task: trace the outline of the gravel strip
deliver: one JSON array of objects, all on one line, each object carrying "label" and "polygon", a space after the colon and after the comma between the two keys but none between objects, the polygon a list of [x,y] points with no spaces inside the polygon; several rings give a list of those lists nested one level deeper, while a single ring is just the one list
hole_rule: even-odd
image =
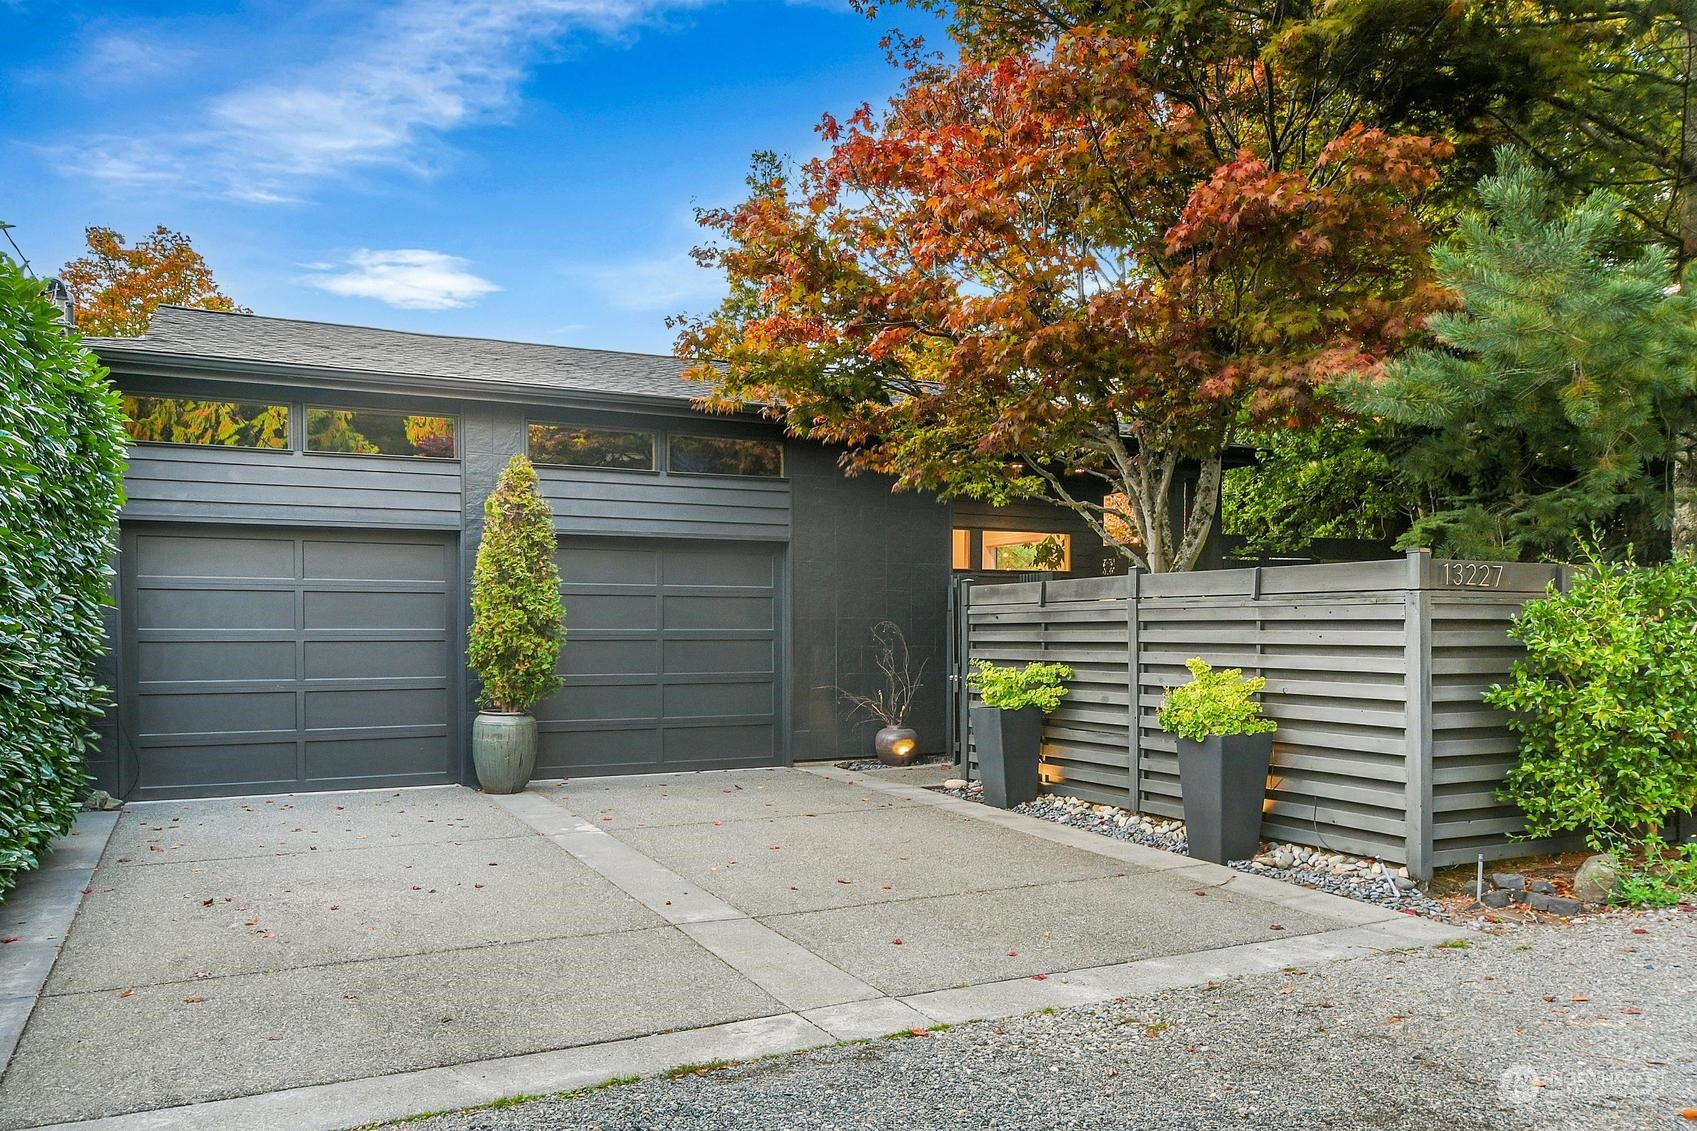
[{"label": "gravel strip", "polygon": [[[1443,922],[1456,921],[1450,909],[1427,896],[1404,873],[1357,857],[1298,846],[1275,844],[1256,859],[1230,862],[1232,868],[1399,911],[1406,911]],[[1125,809],[1060,794],[1043,794],[1033,801],[1013,806],[1012,812],[1182,855],[1188,854],[1184,822],[1139,814]],[[982,802],[982,783],[974,781],[961,788],[933,787],[936,791],[973,802]]]},{"label": "gravel strip", "polygon": [[1403,951],[993,1023],[975,1023],[918,1037],[833,1047],[678,1079],[656,1078],[579,1097],[438,1117],[406,1126],[424,1131],[660,1131],[1052,1129],[1058,1128],[1269,1129],[1661,1128],[1694,1126],[1680,1113],[1697,1105],[1697,914],[1674,911],[1576,921],[1571,927],[1493,935],[1471,933],[1466,947]]}]

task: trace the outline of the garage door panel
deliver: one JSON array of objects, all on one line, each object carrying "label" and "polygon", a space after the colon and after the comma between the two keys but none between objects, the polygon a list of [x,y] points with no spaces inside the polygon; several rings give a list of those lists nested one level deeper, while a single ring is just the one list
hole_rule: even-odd
[{"label": "garage door panel", "polygon": [[433,592],[416,593],[396,592],[308,592],[304,596],[304,628],[309,629],[384,629],[401,628],[435,630],[446,630],[448,610],[442,594]]},{"label": "garage door panel", "polygon": [[568,590],[564,596],[568,633],[575,629],[594,630],[606,629],[617,630],[650,627],[656,622],[659,610],[658,595],[573,593]]},{"label": "garage door panel", "polygon": [[660,690],[654,685],[617,685],[597,684],[584,686],[568,686],[542,706],[546,713],[537,712],[538,717],[565,720],[658,720],[660,716]]},{"label": "garage door panel", "polygon": [[622,547],[598,547],[579,544],[561,545],[557,558],[563,583],[567,585],[588,584],[626,584],[655,585],[659,578],[660,551],[656,549],[637,549]]},{"label": "garage door panel", "polygon": [[296,569],[296,548],[293,541],[254,537],[228,537],[212,540],[200,537],[143,534],[135,538],[132,550],[134,575],[143,578],[157,576],[180,578],[199,577],[262,579],[293,579]]},{"label": "garage door panel", "polygon": [[210,734],[294,730],[296,726],[296,697],[294,691],[203,693],[150,693],[141,698],[138,731],[142,737],[195,734]]},{"label": "garage door panel", "polygon": [[776,673],[776,643],[771,638],[743,639],[706,638],[702,639],[669,639],[664,644],[665,670],[672,673],[693,674],[716,672],[762,674]]},{"label": "garage door panel", "polygon": [[749,723],[672,727],[663,732],[662,762],[668,767],[687,767],[693,765],[722,765],[728,763],[770,764],[777,755],[777,729],[775,723]]},{"label": "garage door panel", "polygon": [[559,777],[656,771],[662,766],[660,732],[650,727],[626,728],[557,723],[550,726],[544,724],[539,735],[537,777]]},{"label": "garage door panel", "polygon": [[449,675],[447,652],[440,640],[308,640],[303,644],[304,675],[307,680],[358,678],[432,678],[447,679]]},{"label": "garage door panel", "polygon": [[665,717],[679,719],[737,715],[771,715],[775,709],[773,683],[769,680],[755,682],[717,682],[696,684],[669,682],[663,688],[662,709]]},{"label": "garage door panel", "polygon": [[303,546],[303,576],[309,580],[444,581],[449,577],[449,562],[445,547],[439,545],[350,543],[338,541],[307,540]]},{"label": "garage door panel", "polygon": [[296,675],[297,647],[293,641],[164,640],[137,643],[138,666],[147,673],[152,683],[195,681],[293,679]]},{"label": "garage door panel", "polygon": [[141,629],[212,629],[228,631],[255,629],[294,629],[296,622],[296,595],[292,590],[270,591],[210,589],[162,588],[138,590],[136,594],[136,626]]},{"label": "garage door panel", "polygon": [[665,626],[670,629],[751,629],[770,630],[776,627],[775,617],[776,603],[774,597],[732,596],[684,596],[668,595],[665,599]]},{"label": "garage door panel", "polygon": [[571,634],[560,658],[559,671],[563,676],[592,675],[626,675],[637,674],[655,676],[660,672],[661,646],[659,640],[633,640],[587,639]]},{"label": "garage door panel", "polygon": [[663,560],[663,583],[669,586],[745,586],[770,588],[777,584],[774,569],[775,558],[768,553],[751,553],[744,547],[730,546],[687,550],[668,554]]},{"label": "garage door panel", "polygon": [[316,779],[382,778],[389,779],[425,773],[446,774],[450,771],[450,745],[446,734],[432,737],[400,737],[388,739],[314,740],[305,743],[306,777]]},{"label": "garage door panel", "polygon": [[394,726],[446,726],[448,720],[447,699],[440,689],[432,689],[305,691],[305,725],[308,730]]},{"label": "garage door panel", "polygon": [[137,739],[141,798],[451,781],[457,719],[452,641],[451,544],[438,537],[404,534],[207,530],[125,530],[123,598],[132,645],[124,663],[124,724]]},{"label": "garage door panel", "polygon": [[221,787],[284,784],[292,785],[298,779],[298,747],[293,741],[268,743],[151,746],[144,750],[144,787],[150,790],[177,794],[203,792]]}]

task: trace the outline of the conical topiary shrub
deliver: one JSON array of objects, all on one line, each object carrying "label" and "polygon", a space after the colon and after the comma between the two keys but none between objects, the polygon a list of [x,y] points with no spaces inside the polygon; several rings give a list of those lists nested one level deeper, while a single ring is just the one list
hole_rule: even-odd
[{"label": "conical topiary shrub", "polygon": [[555,667],[565,639],[564,614],[555,555],[557,544],[549,508],[538,491],[535,471],[527,457],[515,454],[485,504],[485,526],[473,573],[468,661],[482,682],[480,701],[484,708],[473,727],[473,753],[479,779],[486,792],[511,793],[523,788],[535,766],[536,721],[524,713],[562,686]]}]

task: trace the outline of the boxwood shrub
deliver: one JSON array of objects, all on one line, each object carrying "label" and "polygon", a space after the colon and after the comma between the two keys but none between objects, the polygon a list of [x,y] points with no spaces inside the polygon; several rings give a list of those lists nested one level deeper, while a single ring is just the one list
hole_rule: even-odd
[{"label": "boxwood shrub", "polygon": [[73,821],[84,785],[84,764],[107,693],[96,681],[95,667],[104,646],[103,615],[118,512],[126,443],[119,401],[93,356],[58,322],[59,310],[42,297],[43,284],[0,256],[0,898]]}]

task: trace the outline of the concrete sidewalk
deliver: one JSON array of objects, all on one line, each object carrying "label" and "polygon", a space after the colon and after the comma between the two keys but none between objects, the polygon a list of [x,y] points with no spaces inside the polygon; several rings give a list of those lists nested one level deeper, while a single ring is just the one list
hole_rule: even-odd
[{"label": "concrete sidewalk", "polygon": [[949,798],[923,788],[924,773],[763,770],[548,783],[509,799],[454,788],[133,806],[124,812],[0,1089],[0,1128],[98,1119],[97,1127],[340,1127],[529,1092],[555,1091],[679,1063],[759,1055],[934,1024],[1064,1005],[1392,946],[1426,944],[1456,933],[1381,910]]}]

